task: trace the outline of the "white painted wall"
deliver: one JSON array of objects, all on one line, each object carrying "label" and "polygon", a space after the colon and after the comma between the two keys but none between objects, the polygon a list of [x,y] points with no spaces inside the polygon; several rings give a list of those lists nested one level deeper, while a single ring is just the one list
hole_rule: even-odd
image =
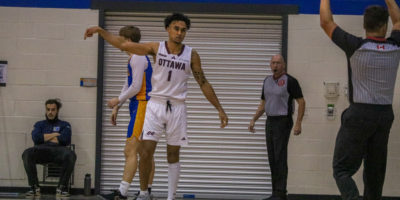
[{"label": "white painted wall", "polygon": [[32,8],[0,7],[0,60],[8,60],[8,81],[6,87],[0,87],[0,186],[28,186],[21,156],[23,151],[27,148],[34,145],[30,137],[34,122],[44,119],[45,110],[44,103],[47,98],[61,98],[63,105],[60,114],[60,118],[70,122],[72,127],[72,143],[76,144],[76,152],[78,156],[75,168],[75,187],[83,188],[84,173],[90,173],[94,176],[95,162],[96,87],[86,88],[78,86],[81,77],[97,78],[97,39],[83,41],[83,34],[88,25],[98,25],[98,11],[90,10]]},{"label": "white painted wall", "polygon": [[[325,34],[319,25],[319,15],[290,15],[289,20],[288,53],[288,73],[292,75],[298,79],[303,90],[307,106],[303,127],[303,132],[301,136],[292,136],[289,146],[289,172],[288,189],[290,193],[305,194],[339,194],[333,177],[332,162],[334,146],[337,133],[340,126],[340,114],[349,105],[343,88],[347,85],[347,64],[345,54]],[[400,85],[398,80],[395,91],[394,105],[395,118],[390,137],[386,179],[383,192],[385,196],[400,196],[400,125],[399,120],[400,116]],[[365,33],[362,27],[362,16],[346,15],[334,16],[335,22],[345,30],[353,34],[364,37]],[[324,81],[340,82],[340,96],[334,100],[327,100],[324,96]],[[337,110],[335,120],[328,120],[326,116],[327,103],[334,103]],[[363,193],[362,178],[362,168],[355,176],[361,194]]]}]

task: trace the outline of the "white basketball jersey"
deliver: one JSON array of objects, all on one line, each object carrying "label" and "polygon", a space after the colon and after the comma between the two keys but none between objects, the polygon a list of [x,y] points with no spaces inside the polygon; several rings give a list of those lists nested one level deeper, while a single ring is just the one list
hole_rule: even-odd
[{"label": "white basketball jersey", "polygon": [[156,57],[156,61],[153,67],[152,82],[152,90],[149,95],[152,97],[167,99],[184,101],[186,97],[187,93],[187,81],[190,75],[191,71],[191,58],[192,48],[185,45],[182,47],[182,51],[178,54],[170,54],[167,45],[167,41],[163,42],[160,42],[158,50]]}]

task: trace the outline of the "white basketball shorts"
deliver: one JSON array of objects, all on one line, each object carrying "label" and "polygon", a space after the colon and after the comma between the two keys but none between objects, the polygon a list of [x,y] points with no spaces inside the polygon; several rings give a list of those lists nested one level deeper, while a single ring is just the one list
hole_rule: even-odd
[{"label": "white basketball shorts", "polygon": [[167,144],[175,146],[184,146],[188,144],[187,131],[187,115],[186,106],[185,102],[181,101],[175,101],[165,100],[157,98],[152,97],[148,102],[146,109],[145,119],[141,136],[141,140],[150,140],[158,142],[163,133],[165,133]]}]

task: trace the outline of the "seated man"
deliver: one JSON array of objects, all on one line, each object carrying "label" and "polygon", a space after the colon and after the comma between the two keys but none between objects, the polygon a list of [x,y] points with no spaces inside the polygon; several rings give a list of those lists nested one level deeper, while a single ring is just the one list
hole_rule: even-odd
[{"label": "seated man", "polygon": [[25,169],[28,177],[29,185],[31,186],[31,190],[26,193],[27,196],[40,196],[40,191],[39,182],[37,176],[37,171],[36,164],[57,163],[61,164],[62,167],[59,182],[56,191],[56,196],[63,197],[69,196],[67,189],[68,182],[74,167],[76,159],[76,154],[67,147],[71,142],[71,127],[69,123],[58,119],[58,112],[62,105],[58,99],[48,99],[45,104],[46,108],[46,120],[43,120],[36,123],[32,132],[32,138],[34,143],[34,147],[26,149],[22,155]]}]

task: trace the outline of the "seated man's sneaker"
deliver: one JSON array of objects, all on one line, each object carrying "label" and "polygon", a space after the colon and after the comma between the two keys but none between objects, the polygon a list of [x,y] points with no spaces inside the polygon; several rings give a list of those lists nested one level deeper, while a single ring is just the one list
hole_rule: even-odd
[{"label": "seated man's sneaker", "polygon": [[114,200],[123,200],[127,199],[127,196],[123,196],[121,193],[119,189],[118,189],[114,191]]},{"label": "seated man's sneaker", "polygon": [[56,192],[56,196],[59,197],[68,197],[70,196],[69,192],[68,192],[66,187],[64,186],[59,186],[58,188],[57,186]]},{"label": "seated man's sneaker", "polygon": [[39,196],[41,195],[40,191],[40,187],[38,186],[31,186],[31,189],[24,195],[29,196]]}]

